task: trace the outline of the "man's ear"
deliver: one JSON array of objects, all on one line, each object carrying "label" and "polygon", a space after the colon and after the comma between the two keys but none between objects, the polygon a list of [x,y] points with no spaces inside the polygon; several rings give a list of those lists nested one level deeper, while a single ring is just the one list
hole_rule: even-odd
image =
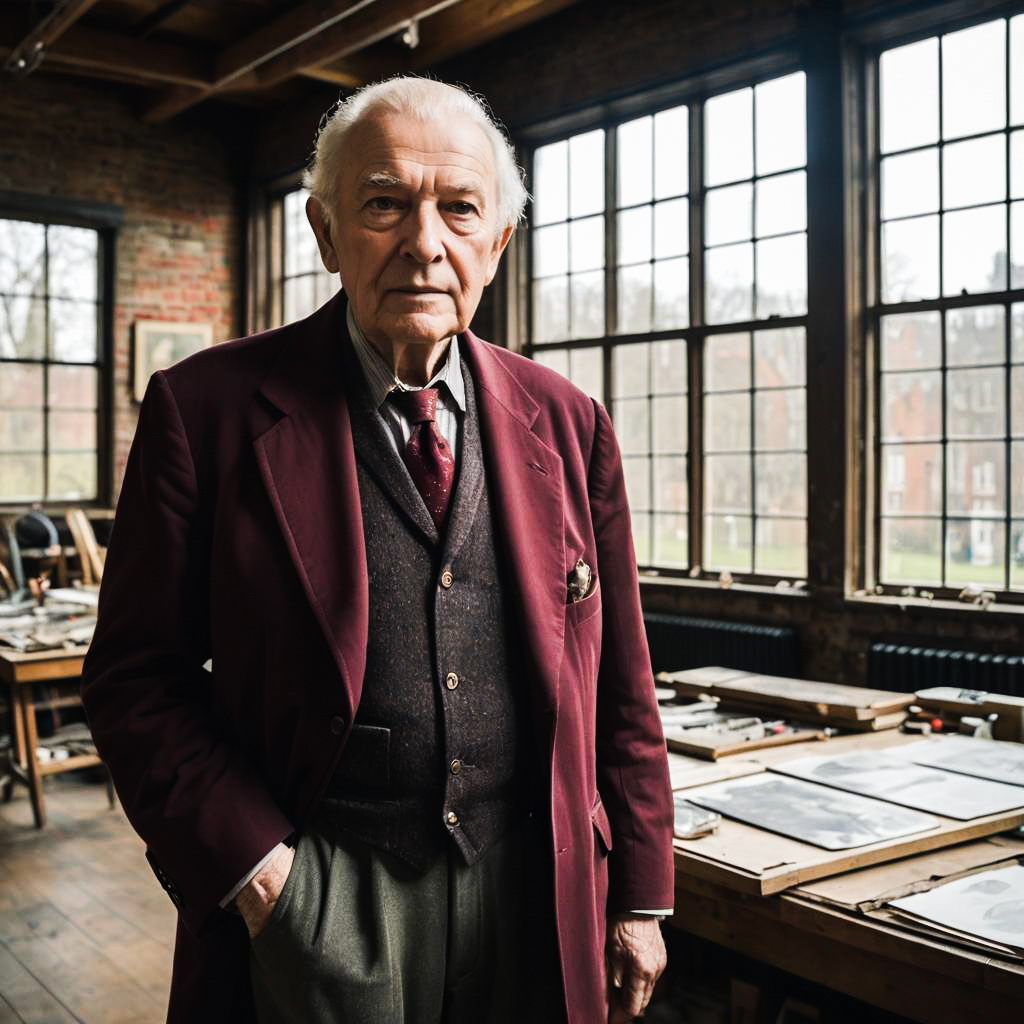
[{"label": "man's ear", "polygon": [[316,197],[310,196],[307,200],[305,207],[307,218],[314,233],[317,241],[322,261],[326,270],[331,273],[339,273],[339,265],[338,256],[332,241],[328,222],[320,202]]},{"label": "man's ear", "polygon": [[495,276],[501,256],[509,242],[515,230],[515,225],[509,225],[502,234],[495,239],[495,243],[489,258],[487,274],[485,284],[489,285]]}]

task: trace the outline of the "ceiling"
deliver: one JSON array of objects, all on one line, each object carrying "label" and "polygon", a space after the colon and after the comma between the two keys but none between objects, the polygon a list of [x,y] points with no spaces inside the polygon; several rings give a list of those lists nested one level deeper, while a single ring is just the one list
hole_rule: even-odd
[{"label": "ceiling", "polygon": [[348,89],[400,72],[417,72],[553,14],[579,0],[5,0],[0,11],[0,60],[7,74],[24,76],[46,70],[101,78],[135,87],[144,121],[162,123],[212,98],[245,104],[265,104],[293,94],[300,83],[319,79]]}]

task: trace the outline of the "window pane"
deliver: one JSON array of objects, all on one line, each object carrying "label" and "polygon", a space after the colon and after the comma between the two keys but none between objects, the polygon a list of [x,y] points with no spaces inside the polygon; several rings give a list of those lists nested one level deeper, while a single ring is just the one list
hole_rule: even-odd
[{"label": "window pane", "polygon": [[1004,127],[1006,120],[1005,20],[1000,19],[944,36],[942,40],[943,102],[943,136],[949,138],[979,133]]},{"label": "window pane", "polygon": [[314,274],[304,274],[303,276],[285,279],[283,313],[285,322],[288,323],[306,317],[316,309]]},{"label": "window pane", "polygon": [[95,362],[97,358],[97,306],[92,303],[54,299],[50,301],[51,359],[73,362]]},{"label": "window pane", "polygon": [[669,260],[654,263],[654,287],[655,291],[654,312],[654,330],[665,330],[689,326],[689,259],[684,258]]},{"label": "window pane", "polygon": [[887,583],[937,585],[941,583],[941,521],[925,519],[883,519],[881,526],[881,580]]},{"label": "window pane", "polygon": [[688,564],[688,523],[686,515],[656,515],[652,516],[654,527],[654,562],[659,565],[677,568],[686,568]]},{"label": "window pane", "polygon": [[943,206],[948,208],[981,204],[1006,199],[1006,141],[1002,133],[949,145],[943,150]]},{"label": "window pane", "polygon": [[573,137],[569,141],[570,195],[570,213],[573,218],[601,212],[605,205],[604,188],[604,130],[597,130]]},{"label": "window pane", "polygon": [[756,456],[755,467],[756,509],[759,514],[806,515],[807,499],[806,456],[799,454],[767,454]]},{"label": "window pane", "polygon": [[594,338],[604,334],[605,319],[604,312],[604,275],[600,270],[583,274],[573,275],[571,279],[571,337],[576,338]]},{"label": "window pane", "polygon": [[1005,316],[1003,306],[984,306],[952,310],[947,313],[947,362],[949,366],[1005,363]]},{"label": "window pane", "polygon": [[569,331],[569,307],[568,280],[565,276],[534,281],[534,340],[542,342],[567,339]]},{"label": "window pane", "polygon": [[710,98],[705,105],[706,185],[710,186],[750,178],[753,173],[753,111],[752,107],[753,89],[746,88]]},{"label": "window pane", "polygon": [[654,252],[655,258],[659,259],[687,254],[689,247],[689,209],[688,200],[683,199],[659,203],[654,208],[655,233]]},{"label": "window pane", "polygon": [[1012,436],[1024,437],[1024,366],[1014,366],[1011,370],[1011,432]]},{"label": "window pane", "polygon": [[650,457],[643,457],[630,456],[623,458],[623,472],[629,506],[631,513],[650,510],[652,506],[651,493]]},{"label": "window pane", "polygon": [[48,230],[49,260],[49,295],[91,301],[95,301],[97,297],[98,255],[98,233],[94,230],[67,226],[53,225]]},{"label": "window pane", "polygon": [[705,520],[705,568],[713,570],[727,570],[743,572],[752,572],[751,531],[751,518],[746,516],[724,515],[706,515]]},{"label": "window pane", "polygon": [[760,450],[783,449],[804,450],[806,441],[805,400],[804,388],[776,390],[755,392],[755,449]]},{"label": "window pane", "polygon": [[637,208],[620,212],[618,216],[618,244],[619,254],[618,263],[623,264],[631,264],[650,260],[652,253],[652,207],[642,206]]},{"label": "window pane", "polygon": [[939,97],[938,82],[938,39],[932,38],[883,52],[880,59],[881,105],[881,150],[886,153],[938,142]]},{"label": "window pane", "polygon": [[1010,288],[1016,288],[1024,287],[1024,202],[1013,202],[1011,206],[1011,254],[1012,258]]},{"label": "window pane", "polygon": [[685,395],[657,397],[652,400],[653,427],[653,451],[658,454],[676,452],[685,453],[687,446],[687,401]]},{"label": "window pane", "polygon": [[884,302],[899,302],[938,297],[939,291],[938,278],[939,225],[937,216],[928,216],[884,224],[882,228],[882,293]]},{"label": "window pane", "polygon": [[11,452],[42,451],[44,446],[43,415],[40,410],[8,410],[0,409],[0,451]]},{"label": "window pane", "polygon": [[753,236],[752,221],[752,206],[753,188],[750,182],[738,185],[711,190],[706,194],[705,211],[705,243],[709,246],[732,242],[749,240]]},{"label": "window pane", "polygon": [[655,197],[660,198],[685,194],[688,190],[688,162],[689,156],[688,133],[688,108],[684,105],[660,112],[654,116],[655,136]]},{"label": "window pane", "polygon": [[1010,583],[1011,588],[1016,590],[1024,589],[1024,522],[1017,521],[1012,524],[1011,574]]},{"label": "window pane", "polygon": [[746,451],[751,447],[750,426],[750,397],[748,393],[736,393],[732,394],[706,395],[704,404],[705,426],[705,447],[707,451]]},{"label": "window pane", "polygon": [[650,515],[642,513],[631,517],[632,536],[637,564],[642,565],[647,565],[651,563],[651,545],[650,541],[651,519]]},{"label": "window pane", "polygon": [[50,411],[49,416],[49,442],[51,450],[76,450],[87,449],[96,450],[96,427],[97,417],[94,411],[80,412]]},{"label": "window pane", "polygon": [[0,407],[26,407],[41,406],[43,402],[43,368],[39,366],[0,363]]},{"label": "window pane", "polygon": [[1024,362],[1024,303],[1016,303],[1011,307],[1012,311],[1012,361],[1017,362]]},{"label": "window pane", "polygon": [[684,340],[666,340],[652,343],[651,354],[653,366],[652,392],[656,393],[675,392],[686,392],[688,385],[687,346]]},{"label": "window pane", "polygon": [[936,444],[915,444],[911,445],[884,445],[881,454],[882,485],[881,504],[883,514],[940,515],[942,508],[942,448]]},{"label": "window pane", "polygon": [[619,206],[626,206],[649,202],[652,197],[653,177],[653,119],[648,116],[620,125],[618,129],[617,142],[619,178],[618,188]]},{"label": "window pane", "polygon": [[911,439],[938,439],[941,435],[941,399],[942,377],[940,372],[929,372],[884,374],[882,378],[882,440]]},{"label": "window pane", "polygon": [[620,268],[618,272],[618,329],[620,333],[637,333],[646,332],[651,329],[652,277],[651,264],[646,263],[633,266]]},{"label": "window pane", "polygon": [[885,158],[882,162],[881,208],[883,220],[938,211],[939,205],[939,149],[929,149]]},{"label": "window pane", "polygon": [[617,400],[613,402],[612,415],[616,432],[622,452],[647,455],[650,450],[649,421],[649,401],[645,398]]},{"label": "window pane", "polygon": [[1018,130],[1010,135],[1011,166],[1010,179],[1010,196],[1015,199],[1024,198],[1024,131]]},{"label": "window pane", "polygon": [[0,292],[9,295],[44,295],[46,290],[45,267],[45,230],[44,225],[21,221],[0,219]]},{"label": "window pane", "polygon": [[43,455],[26,454],[10,455],[0,454],[0,501],[9,502],[41,500],[43,496]]},{"label": "window pane", "polygon": [[756,158],[757,174],[764,175],[777,171],[801,166],[806,163],[805,76],[802,71],[760,84],[755,89],[756,125]]},{"label": "window pane", "polygon": [[710,455],[705,457],[706,496],[705,500],[707,509],[712,512],[733,513],[751,513],[751,459],[749,455]]},{"label": "window pane", "polygon": [[754,335],[755,386],[759,388],[793,385],[803,385],[805,381],[805,328],[799,327],[756,331]]},{"label": "window pane", "polygon": [[0,358],[42,359],[45,354],[45,300],[41,298],[32,298],[25,296],[8,296],[0,294]]},{"label": "window pane", "polygon": [[978,369],[974,370],[953,370],[948,372],[947,383],[947,434],[951,437],[984,437],[1004,436],[1006,427],[1004,391],[1005,379],[1002,369]]},{"label": "window pane", "polygon": [[317,309],[340,290],[340,275],[327,273],[322,266],[315,275],[315,304]]},{"label": "window pane", "polygon": [[687,466],[686,457],[682,455],[660,456],[654,460],[654,507],[661,511],[686,511],[688,498]]},{"label": "window pane", "polygon": [[756,310],[758,318],[767,318],[773,315],[788,316],[805,314],[807,310],[807,285],[806,236],[802,233],[756,242],[757,286]]},{"label": "window pane", "polygon": [[757,573],[803,578],[807,575],[806,540],[806,521],[802,519],[776,519],[760,517],[756,520],[756,538],[755,569]]},{"label": "window pane", "polygon": [[761,180],[757,184],[756,207],[757,213],[756,233],[759,237],[806,230],[806,173],[801,171]]},{"label": "window pane", "polygon": [[881,362],[883,370],[922,369],[941,366],[940,315],[937,311],[886,316],[881,318]]},{"label": "window pane", "polygon": [[1001,443],[985,442],[955,442],[947,446],[947,513],[955,515],[969,515],[975,517],[985,517],[1006,514],[1005,473],[1005,449]]},{"label": "window pane", "polygon": [[534,177],[533,224],[545,224],[565,220],[568,216],[568,142],[565,140],[538,148],[534,155]]},{"label": "window pane", "polygon": [[90,500],[96,498],[96,453],[94,451],[66,454],[51,454],[49,461],[48,497],[53,500]]},{"label": "window pane", "polygon": [[950,521],[947,526],[946,584],[954,587],[974,583],[989,587],[1001,588],[1005,586],[1004,560],[1005,556],[1005,524],[1001,522],[974,519],[965,521]]},{"label": "window pane", "polygon": [[1012,442],[1011,447],[1011,514],[1015,516],[1024,516],[1024,442]]},{"label": "window pane", "polygon": [[750,334],[746,333],[711,335],[705,341],[705,391],[716,391],[748,388],[750,384]]},{"label": "window pane", "polygon": [[[308,193],[301,189],[285,194],[283,201],[284,241],[284,273],[286,277],[315,272],[321,265],[318,248],[315,237],[308,223],[305,213],[305,204]],[[296,316],[305,316],[304,312]]]},{"label": "window pane", "polygon": [[1010,20],[1010,62],[1011,90],[1010,105],[1011,123],[1016,124],[1024,123],[1024,15],[1019,15]]},{"label": "window pane", "polygon": [[571,222],[571,270],[575,272],[602,269],[605,263],[604,250],[605,243],[604,234],[604,218],[599,216]]},{"label": "window pane", "polygon": [[565,274],[569,268],[568,225],[564,223],[536,229],[533,233],[533,277],[538,278]]},{"label": "window pane", "polygon": [[753,247],[749,242],[706,251],[705,271],[707,280],[706,295],[707,319],[709,323],[725,323],[750,320],[753,314]]},{"label": "window pane", "polygon": [[649,391],[649,369],[650,345],[646,343],[619,345],[613,349],[613,393],[615,397],[646,396]]},{"label": "window pane", "polygon": [[558,373],[564,377],[569,378],[569,353],[567,349],[557,349],[553,350],[536,350],[531,354],[534,361]]},{"label": "window pane", "polygon": [[601,348],[572,349],[569,354],[570,368],[570,380],[578,387],[592,397],[603,402],[603,354]]}]

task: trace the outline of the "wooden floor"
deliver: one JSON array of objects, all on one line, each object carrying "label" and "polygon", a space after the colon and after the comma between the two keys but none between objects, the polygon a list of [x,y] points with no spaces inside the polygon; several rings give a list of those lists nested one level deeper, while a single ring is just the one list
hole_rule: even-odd
[{"label": "wooden floor", "polygon": [[36,1024],[79,1021],[88,1024],[143,1024],[165,1020],[176,913],[143,858],[143,847],[119,808],[109,809],[104,785],[81,772],[48,778],[46,797],[49,824],[45,830],[35,830],[26,790],[17,786],[11,803],[0,803],[0,1024]]}]

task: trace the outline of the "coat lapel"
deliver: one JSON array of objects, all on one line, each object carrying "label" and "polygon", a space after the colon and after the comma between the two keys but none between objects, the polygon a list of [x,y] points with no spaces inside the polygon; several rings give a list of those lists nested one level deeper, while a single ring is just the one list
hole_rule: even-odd
[{"label": "coat lapel", "polygon": [[368,587],[364,539],[349,408],[345,393],[341,347],[345,338],[343,297],[338,296],[311,317],[304,333],[295,332],[260,388],[262,394],[284,415],[253,441],[261,476],[298,575],[341,674],[349,704],[349,721],[358,703],[365,669],[368,618]]},{"label": "coat lapel", "polygon": [[539,408],[535,400],[503,366],[489,345],[466,331],[464,350],[472,366],[485,461],[489,464],[492,500],[495,504],[528,656],[532,659],[533,677],[539,681],[539,699],[553,715],[557,714],[559,673],[564,645],[566,584],[563,512],[563,467],[561,457],[532,430]]}]

